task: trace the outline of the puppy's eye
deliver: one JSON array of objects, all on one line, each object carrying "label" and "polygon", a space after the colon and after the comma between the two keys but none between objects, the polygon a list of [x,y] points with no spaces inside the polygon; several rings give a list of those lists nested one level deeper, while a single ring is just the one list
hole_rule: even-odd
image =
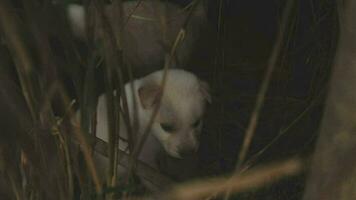
[{"label": "puppy's eye", "polygon": [[175,129],[173,125],[165,123],[161,123],[160,125],[163,130],[167,132],[173,132]]},{"label": "puppy's eye", "polygon": [[201,119],[199,119],[195,121],[192,126],[195,128],[196,128],[200,125],[201,121]]}]

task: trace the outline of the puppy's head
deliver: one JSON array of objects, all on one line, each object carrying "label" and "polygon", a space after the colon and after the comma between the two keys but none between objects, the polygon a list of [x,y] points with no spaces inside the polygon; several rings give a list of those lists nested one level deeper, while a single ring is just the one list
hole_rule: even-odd
[{"label": "puppy's head", "polygon": [[[163,89],[160,84],[163,76],[163,71],[156,72],[144,78],[138,90],[138,94],[139,100],[147,118],[151,116],[153,110],[160,102],[160,106],[152,128],[152,133],[160,142],[168,154],[177,158],[182,158],[195,152],[196,152],[199,146],[199,137],[201,132],[203,115],[205,110],[205,106],[207,102],[211,102],[208,85],[189,72],[182,70],[172,69],[168,71],[166,84]],[[158,101],[161,97],[161,102]]]}]

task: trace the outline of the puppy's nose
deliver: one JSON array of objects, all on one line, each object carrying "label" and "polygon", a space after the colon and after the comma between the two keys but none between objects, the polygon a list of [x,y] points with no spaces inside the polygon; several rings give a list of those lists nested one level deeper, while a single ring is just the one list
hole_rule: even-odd
[{"label": "puppy's nose", "polygon": [[186,157],[195,153],[196,151],[196,149],[192,147],[188,148],[185,148],[179,149],[179,155],[182,157]]}]

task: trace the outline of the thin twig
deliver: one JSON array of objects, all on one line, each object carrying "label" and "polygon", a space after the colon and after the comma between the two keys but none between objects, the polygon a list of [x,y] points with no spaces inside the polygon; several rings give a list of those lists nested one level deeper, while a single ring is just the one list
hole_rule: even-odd
[{"label": "thin twig", "polygon": [[261,187],[265,185],[270,183],[275,182],[287,176],[295,175],[299,173],[304,169],[304,165],[301,159],[296,158],[283,161],[278,163],[266,165],[262,167],[250,170],[247,173],[236,175],[230,178],[223,177],[211,178],[187,183],[173,187],[173,189],[167,193],[162,195],[162,199],[187,200],[194,200],[206,198],[214,194],[221,194],[227,191],[231,191],[235,193],[242,192]]},{"label": "thin twig", "polygon": [[246,165],[247,167],[252,165],[258,158],[259,157],[274,144],[284,135],[296,124],[314,107],[316,103],[320,102],[320,99],[324,96],[326,92],[326,88],[323,88],[325,89],[321,91],[317,97],[315,97],[312,101],[288,126],[281,130],[280,131],[277,136],[272,139],[268,144],[252,156],[246,161]]},{"label": "thin twig", "polygon": [[[271,80],[273,72],[278,60],[285,36],[285,31],[287,27],[289,18],[294,4],[294,0],[289,0],[286,4],[286,6],[282,17],[282,21],[277,35],[277,39],[272,50],[271,56],[270,56],[266,72],[260,88],[258,94],[254,109],[250,118],[249,124],[247,128],[241,149],[238,156],[238,160],[235,168],[235,172],[239,171],[246,157],[254,135],[256,130],[261,110],[264,104],[265,97],[267,93]],[[230,192],[228,191],[225,196],[225,200],[229,198]]]},{"label": "thin twig", "polygon": [[294,0],[290,0],[286,3],[286,7],[283,15],[282,20],[281,26],[278,32],[277,39],[273,48],[270,58],[268,62],[267,70],[263,80],[259,91],[254,109],[252,113],[248,127],[246,131],[241,150],[239,153],[238,161],[236,167],[237,170],[241,166],[245,159],[247,154],[253,137],[256,129],[260,113],[263,106],[265,97],[268,90],[269,85],[271,81],[272,74],[277,63],[278,55],[279,57],[281,47],[282,47],[285,36],[284,34],[290,14],[294,4],[293,5]]},{"label": "thin twig", "polygon": [[7,43],[7,45],[12,54],[16,57],[15,62],[16,69],[18,74],[22,90],[24,96],[32,117],[32,119],[36,121],[38,118],[36,114],[36,105],[32,86],[31,81],[31,74],[33,69],[32,60],[29,55],[23,40],[20,36],[19,26],[15,21],[15,19],[11,12],[7,2],[3,0],[0,4],[0,24],[4,33]]},{"label": "thin twig", "polygon": [[[100,194],[102,190],[102,184],[100,179],[97,173],[96,167],[92,158],[91,153],[92,151],[90,146],[80,127],[76,126],[73,126],[73,131],[77,139],[84,156],[86,163],[93,180],[97,194]],[[65,105],[70,105],[71,103],[63,87],[59,86],[59,88],[58,88],[60,96]],[[79,124],[78,123],[75,117],[75,114],[72,109],[68,110],[70,120],[75,124]]]},{"label": "thin twig", "polygon": [[201,0],[196,0],[195,3],[186,20],[179,32],[177,36],[169,54],[166,54],[165,59],[164,71],[163,76],[161,82],[162,93],[160,94],[159,99],[157,105],[154,109],[151,116],[147,126],[134,149],[133,153],[132,151],[133,158],[130,163],[129,168],[129,178],[132,173],[134,169],[135,165],[135,162],[142,149],[143,145],[147,138],[153,124],[155,117],[157,114],[159,110],[164,90],[165,85],[166,85],[168,69],[170,68],[172,63],[172,59],[176,53],[176,51],[179,45],[184,39],[185,35],[186,27],[190,18],[196,7],[200,1]]},{"label": "thin twig", "polygon": [[141,4],[143,0],[139,0],[136,4],[133,10],[129,13],[127,18],[123,24],[123,29],[124,29],[126,28],[129,21],[133,16],[134,13],[138,8]]}]

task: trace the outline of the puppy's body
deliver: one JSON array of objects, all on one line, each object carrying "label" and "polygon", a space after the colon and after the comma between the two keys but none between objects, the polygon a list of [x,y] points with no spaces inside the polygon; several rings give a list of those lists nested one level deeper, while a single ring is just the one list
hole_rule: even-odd
[{"label": "puppy's body", "polygon": [[[99,97],[98,101],[97,110],[97,122],[96,131],[97,137],[101,139],[106,142],[110,141],[109,140],[109,134],[107,110],[106,95],[104,94]],[[161,149],[161,145],[156,138],[154,138],[152,134],[149,134],[145,143],[139,156],[139,160],[140,160],[154,168],[157,168],[155,157]],[[121,114],[120,118],[121,122],[119,131],[120,135],[119,148],[129,154],[127,141],[128,137],[128,131],[125,123],[123,123],[123,118]],[[130,119],[131,124],[133,125],[134,119],[133,115],[134,99],[132,96],[132,91],[129,84],[126,84],[125,89],[128,95],[127,99],[128,103]],[[137,117],[139,127],[137,128],[138,136],[142,135],[143,131],[143,124],[147,124],[147,122],[143,116],[142,109],[138,108],[137,111]],[[135,85],[140,80],[136,80],[134,83]],[[139,103],[136,99],[136,105],[139,106]],[[135,95],[137,100],[137,92]]]},{"label": "puppy's body", "polygon": [[[162,71],[151,73],[161,69],[170,50],[180,30],[188,17],[190,18],[185,28],[184,39],[177,47],[175,57],[171,58],[172,62],[171,67],[185,66],[190,58],[195,43],[199,37],[201,30],[206,23],[206,13],[201,0],[191,15],[188,10],[184,9],[173,3],[158,1],[139,1],[123,1],[123,7],[124,27],[120,44],[123,49],[125,64],[131,65],[134,78],[145,77],[134,81],[134,94],[131,93],[131,88],[128,83],[125,87],[128,98],[129,114],[133,123],[133,105],[137,105],[139,128],[137,133],[140,137],[147,125],[157,101],[156,95],[163,91],[159,86],[162,75]],[[209,97],[206,85],[190,73],[180,70],[169,70],[167,84],[164,90],[160,109],[155,119],[153,126],[139,157],[140,160],[156,168],[156,157],[159,151],[174,157],[183,157],[196,151],[199,145],[198,139],[201,127],[200,119],[203,114],[205,102]],[[73,4],[68,7],[67,12],[70,24],[75,35],[81,39],[86,39],[86,13],[82,6]],[[105,95],[99,98],[97,110],[97,136],[106,141],[108,140],[107,111]],[[109,23],[113,30],[114,34],[118,33],[118,13],[113,5],[107,5],[104,10]],[[92,18],[94,22],[94,37],[96,45],[100,46],[105,37],[100,26],[100,17],[94,11]],[[122,123],[120,133],[123,138],[127,137],[126,126]],[[121,142],[120,148],[125,148]]]},{"label": "puppy's body", "polygon": [[[194,75],[185,71],[176,69],[168,70],[166,85],[163,89],[160,84],[163,76],[163,71],[157,71],[141,79],[139,79],[125,85],[125,90],[127,94],[127,99],[131,124],[133,124],[134,118],[135,104],[137,108],[137,116],[138,124],[137,135],[141,137],[148,124],[155,106],[158,106],[158,100],[160,95],[162,95],[158,113],[155,118],[149,135],[139,157],[140,160],[157,169],[155,158],[159,151],[164,151],[172,157],[180,158],[196,151],[199,145],[199,136],[202,124],[201,119],[204,113],[206,101],[210,101],[210,97],[205,83],[201,81]],[[107,110],[105,95],[101,95],[99,99],[97,110],[97,136],[105,141],[108,141]],[[127,128],[124,123],[120,123],[120,136],[127,140]],[[121,149],[124,150],[125,146],[121,145]],[[134,90],[130,89],[133,85]]]}]

